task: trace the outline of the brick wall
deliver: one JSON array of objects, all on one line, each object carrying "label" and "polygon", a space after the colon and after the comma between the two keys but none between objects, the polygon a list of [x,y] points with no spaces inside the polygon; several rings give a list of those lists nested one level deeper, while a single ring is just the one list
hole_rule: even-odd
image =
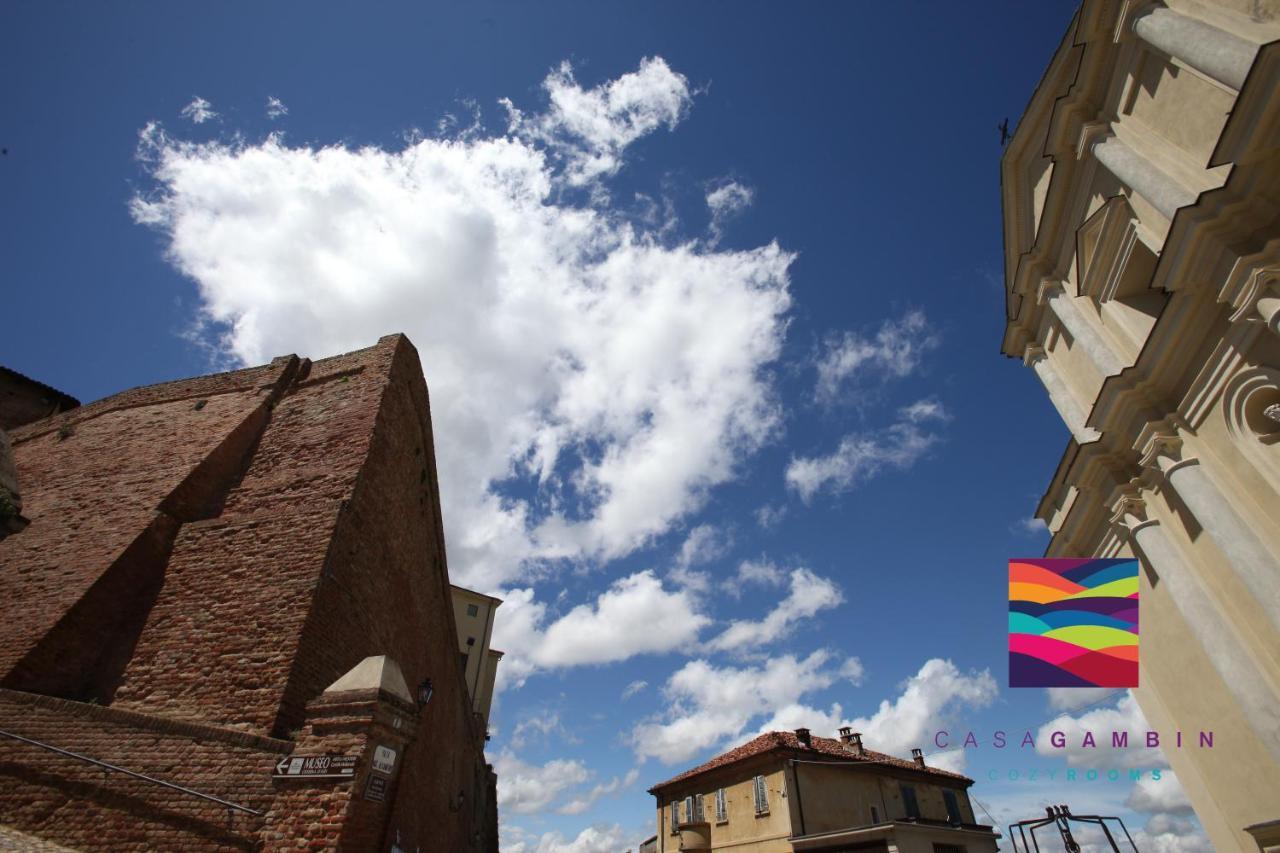
[{"label": "brick wall", "polygon": [[6,430],[41,419],[58,412],[74,408],[79,404],[77,400],[59,391],[14,371],[0,366],[0,430]]},{"label": "brick wall", "polygon": [[[234,811],[219,805],[5,738],[0,738],[0,821],[73,848],[137,850],[256,850],[264,818]],[[0,728],[208,794],[265,813],[274,796],[269,770],[294,744],[206,726],[172,721],[53,698],[0,690]]]},{"label": "brick wall", "polygon": [[[352,797],[351,782],[326,783],[315,789],[270,782],[270,766],[260,763],[242,781],[246,794],[275,800],[269,846],[278,846],[282,829],[340,839],[342,822],[364,815],[358,849],[384,848],[397,839],[404,849],[496,850],[496,811],[492,772],[483,759],[484,733],[472,713],[457,655],[426,389],[416,349],[402,336],[389,336],[370,349],[311,363],[288,356],[260,368],[134,390],[13,431],[30,528],[0,543],[0,594],[20,603],[22,618],[0,625],[0,681],[5,687],[110,705],[66,705],[238,731],[271,743],[314,747],[314,702],[327,687],[368,655],[387,655],[397,660],[411,688],[430,677],[436,694],[419,715],[416,735],[403,746],[392,799],[372,812]],[[57,790],[97,802],[115,796],[112,781],[85,788],[79,776],[45,773],[30,807],[13,812],[0,794],[0,821],[43,830],[49,823],[36,808]],[[99,717],[84,717],[51,733],[99,747]],[[115,751],[126,759],[145,751],[131,735]],[[253,847],[266,839],[238,826],[233,831]],[[372,730],[353,735],[352,747],[372,747]],[[208,765],[210,781],[230,772]],[[22,755],[11,766],[36,766]],[[0,741],[0,761],[11,748]]]},{"label": "brick wall", "polygon": [[[119,396],[138,402],[130,407],[115,397],[13,430],[10,434],[19,480],[23,485],[23,513],[32,523],[24,532],[0,541],[0,600],[24,618],[0,620],[0,685],[89,699],[84,656],[109,641],[118,626],[107,618],[115,612],[137,612],[119,597],[131,595],[139,583],[154,582],[162,572],[169,547],[162,540],[178,530],[173,518],[161,518],[164,504],[243,422],[252,418],[266,398],[262,380],[281,381],[288,363],[228,375],[218,384],[197,380],[168,384],[168,400],[154,388],[145,396],[131,391]],[[63,619],[76,623],[69,630],[55,631]],[[50,671],[56,659],[66,672]],[[203,396],[217,387],[222,392],[215,396]]]}]

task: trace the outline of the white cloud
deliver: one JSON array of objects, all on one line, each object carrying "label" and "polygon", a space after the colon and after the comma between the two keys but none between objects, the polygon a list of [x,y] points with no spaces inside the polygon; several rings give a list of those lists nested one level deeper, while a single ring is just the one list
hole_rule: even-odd
[{"label": "white cloud", "polygon": [[[862,678],[862,665],[855,657],[836,662],[828,651],[818,650],[802,660],[790,655],[776,657],[759,666],[715,667],[703,660],[691,661],[670,678],[663,691],[673,707],[662,719],[645,721],[635,728],[630,739],[639,758],[654,757],[667,764],[681,762],[714,745],[726,748],[762,732],[807,727],[821,736],[833,736],[842,725],[862,732],[868,748],[901,756],[908,755],[911,748],[929,746],[935,729],[960,710],[984,708],[996,699],[997,685],[989,671],[962,672],[949,660],[931,659],[901,685],[897,698],[882,701],[876,714],[848,719],[838,703],[826,711],[801,704],[802,696],[831,686],[842,678],[857,682]],[[930,761],[961,773],[964,755],[930,756]],[[756,729],[748,730],[749,723],[765,715],[771,715]]]},{"label": "white cloud", "polygon": [[289,111],[286,105],[278,98],[274,96],[268,96],[266,104],[265,114],[267,118],[273,120],[282,116],[287,115]]},{"label": "white cloud", "polygon": [[733,578],[725,582],[725,589],[736,597],[740,595],[744,586],[754,585],[768,587],[776,587],[784,585],[787,581],[788,577],[787,573],[770,560],[763,557],[757,560],[745,560],[740,563]]},{"label": "white cloud", "polygon": [[[1216,849],[1202,831],[1190,833],[1181,832],[1169,832],[1153,834],[1143,830],[1134,834],[1134,840],[1138,849],[1150,853],[1213,853]],[[1095,849],[1100,852],[1113,850],[1109,845],[1098,845]]]},{"label": "white cloud", "polygon": [[[867,748],[906,758],[914,747],[929,750],[937,730],[962,709],[978,709],[991,705],[997,694],[997,684],[988,670],[963,673],[951,661],[935,658],[926,662],[917,673],[900,685],[900,692],[896,698],[882,700],[875,714],[853,718],[844,717],[842,706],[834,703],[828,711],[795,703],[782,708],[759,728],[761,732],[805,726],[824,736],[834,736],[840,727],[847,726],[861,733]],[[962,747],[928,755],[929,765],[964,773],[967,756]]]},{"label": "white cloud", "polygon": [[[1208,853],[1213,849],[1197,821],[1191,816],[1156,814],[1150,817],[1144,828],[1136,829],[1131,819],[1125,818],[1138,850],[1165,853]],[[1049,784],[1041,785],[1016,782],[993,787],[984,783],[976,787],[985,789],[981,796],[1001,827],[1020,820],[1044,817],[1044,807],[1061,803],[1063,791],[1060,786]],[[1073,789],[1070,798],[1073,813],[1113,815],[1117,813],[1116,794],[1110,785]],[[1091,853],[1110,853],[1113,849],[1098,829],[1073,822],[1072,831],[1082,850]],[[1119,829],[1115,822],[1107,822],[1113,833]],[[1038,835],[1042,842],[1046,838],[1043,830]],[[1127,842],[1121,841],[1122,846],[1127,849]]]},{"label": "white cloud", "polygon": [[[1131,831],[1134,844],[1138,850],[1153,853],[1211,853],[1215,849],[1194,817],[1174,815],[1156,814],[1151,817],[1143,828]],[[1082,853],[1109,853],[1114,849],[1099,829],[1074,824],[1073,833],[1080,844]],[[1113,834],[1119,829],[1114,822],[1108,822]],[[1072,809],[1077,813],[1084,813],[1079,809]]]},{"label": "white cloud", "polygon": [[706,202],[711,215],[710,227],[711,241],[713,245],[719,242],[722,237],[725,223],[751,205],[754,194],[752,190],[735,181],[729,181],[708,192],[706,196]]},{"label": "white cloud", "polygon": [[1011,525],[1011,529],[1015,532],[1027,534],[1037,534],[1047,532],[1047,527],[1043,520],[1036,517],[1020,518]]},{"label": "white cloud", "polygon": [[506,853],[615,853],[635,841],[618,825],[600,825],[585,828],[574,838],[568,841],[561,832],[549,831],[536,838],[520,828],[503,823],[501,848]]},{"label": "white cloud", "polygon": [[593,806],[601,797],[616,795],[625,791],[633,786],[639,777],[639,768],[633,768],[623,776],[612,778],[609,782],[599,783],[584,795],[577,797],[556,810],[561,814],[572,815],[584,813]]},{"label": "white cloud", "polygon": [[668,592],[652,573],[645,571],[623,578],[599,596],[594,605],[580,605],[548,626],[533,659],[541,665],[551,667],[613,662],[643,653],[670,651],[691,642],[710,620],[697,612],[692,598],[683,592]]},{"label": "white cloud", "polygon": [[851,657],[846,660],[841,666],[838,671],[841,677],[857,687],[862,683],[865,673],[864,668],[859,658]]},{"label": "white cloud", "polygon": [[695,594],[703,594],[710,590],[712,579],[710,572],[678,566],[669,571],[666,577],[676,587]]},{"label": "white cloud", "polygon": [[701,659],[688,662],[670,678],[663,690],[671,708],[662,718],[641,722],[631,734],[632,745],[639,759],[655,758],[667,764],[685,761],[701,751],[741,735],[751,720],[761,714],[770,713],[794,703],[804,694],[830,686],[838,678],[829,665],[833,655],[820,649],[801,660],[790,654],[776,657],[759,666],[717,667]]},{"label": "white cloud", "polygon": [[1110,697],[1120,698],[1120,690],[1113,688],[1047,688],[1046,692],[1049,706],[1052,710],[1070,712],[1083,709]]},{"label": "white cloud", "polygon": [[948,416],[941,404],[931,400],[921,400],[900,410],[898,420],[886,429],[874,434],[850,434],[845,436],[832,454],[818,457],[793,457],[786,470],[785,478],[789,487],[797,491],[807,503],[821,490],[827,489],[838,495],[877,475],[886,468],[904,469],[910,467],[941,439],[939,435],[924,428],[926,422],[947,420]]},{"label": "white cloud", "polygon": [[828,579],[823,578],[804,568],[797,568],[790,572],[790,592],[762,621],[734,620],[724,632],[711,641],[710,648],[717,651],[738,650],[766,645],[783,637],[801,620],[812,617],[819,612],[839,605],[844,599],[839,587]]},{"label": "white cloud", "polygon": [[687,590],[669,590],[648,570],[621,578],[589,604],[579,605],[548,623],[545,605],[533,600],[532,589],[514,590],[505,594],[506,619],[495,622],[495,646],[508,652],[499,671],[503,684],[519,686],[535,670],[617,662],[640,654],[669,652],[688,646],[711,620],[697,610],[694,599]]},{"label": "white cloud", "polygon": [[863,734],[864,742],[870,748],[900,756],[909,754],[911,748],[926,748],[930,745],[939,724],[960,708],[978,709],[990,705],[996,698],[998,691],[996,682],[988,670],[963,672],[949,660],[934,658],[925,662],[918,672],[901,684],[901,693],[892,701],[884,699],[875,714],[842,722]]},{"label": "white cloud", "polygon": [[549,145],[554,152],[565,160],[567,181],[572,185],[582,186],[621,169],[625,149],[640,138],[664,126],[672,130],[690,108],[691,95],[687,79],[669,68],[661,57],[643,59],[637,70],[591,89],[584,89],[577,83],[570,63],[564,62],[547,76],[542,85],[550,100],[550,108],[540,115],[529,117],[509,106],[510,131],[524,138]]},{"label": "white cloud", "polygon": [[755,517],[758,525],[763,529],[771,529],[781,522],[787,513],[787,509],[785,505],[766,505],[762,506],[756,510]]},{"label": "white cloud", "polygon": [[180,116],[188,119],[197,125],[218,117],[219,113],[213,110],[210,102],[198,96],[194,96],[192,101],[180,110]]},{"label": "white cloud", "polygon": [[[1102,769],[1121,769],[1132,767],[1168,767],[1161,749],[1146,747],[1145,734],[1150,728],[1131,691],[1125,691],[1114,706],[1095,708],[1077,716],[1064,713],[1040,727],[1035,736],[1037,754],[1064,759],[1070,767]],[[1113,732],[1127,733],[1127,746],[1120,747],[1113,744]],[[1060,733],[1062,747],[1053,746],[1054,733]],[[1095,746],[1086,745],[1086,733],[1092,733]]]},{"label": "white cloud", "polygon": [[647,681],[638,679],[631,682],[625,687],[621,695],[621,699],[625,700],[641,692],[646,689],[648,685]]},{"label": "white cloud", "polygon": [[967,766],[967,754],[963,748],[958,748],[928,755],[927,762],[930,766],[949,771],[963,774]]},{"label": "white cloud", "polygon": [[709,562],[725,554],[731,545],[731,538],[713,525],[703,524],[691,528],[676,557],[677,568],[685,568]]},{"label": "white cloud", "polygon": [[675,566],[667,573],[667,577],[675,586],[696,594],[706,593],[711,589],[712,577],[709,572],[693,568],[717,559],[727,553],[732,544],[732,537],[728,532],[709,524],[700,524],[690,530],[675,557]]},{"label": "white cloud", "polygon": [[1165,769],[1158,780],[1151,775],[1145,775],[1135,783],[1125,803],[1128,808],[1138,812],[1154,813],[1167,818],[1182,817],[1193,814],[1192,806],[1175,774],[1171,771]]},{"label": "white cloud", "polygon": [[[767,367],[779,357],[790,304],[788,270],[794,256],[771,244],[747,251],[716,251],[693,240],[676,244],[614,209],[596,193],[577,204],[561,190],[617,171],[629,144],[660,127],[673,127],[690,103],[687,82],[656,58],[614,81],[583,91],[565,66],[546,79],[549,109],[517,120],[514,136],[415,140],[400,150],[291,147],[275,136],[258,144],[177,142],[153,124],[143,131],[140,152],[157,185],[132,201],[134,219],[165,234],[170,261],[199,286],[200,321],[229,361],[256,364],[290,351],[314,358],[365,347],[391,331],[406,331],[419,349],[434,404],[432,413],[453,577],[462,584],[492,592],[555,567],[555,561],[609,561],[645,545],[703,506],[711,489],[734,478],[741,462],[775,434],[781,419]],[[511,497],[514,485],[536,493],[535,499]]]},{"label": "white cloud", "polygon": [[522,814],[533,814],[545,811],[560,801],[568,790],[590,779],[590,773],[581,761],[556,759],[541,765],[529,765],[509,751],[504,750],[495,759],[494,766],[498,779],[497,797],[499,809]]},{"label": "white cloud", "polygon": [[915,309],[906,313],[900,320],[885,320],[871,339],[849,331],[827,339],[817,360],[818,377],[815,395],[819,402],[830,403],[838,399],[847,384],[855,384],[864,376],[870,375],[876,379],[903,378],[918,369],[924,353],[936,347],[938,340],[923,312]]},{"label": "white cloud", "polygon": [[523,748],[531,739],[536,738],[545,741],[553,735],[557,735],[567,743],[578,743],[579,739],[564,727],[557,712],[546,712],[541,714],[535,713],[522,719],[516,726],[512,733],[510,740],[510,748],[518,750]]}]

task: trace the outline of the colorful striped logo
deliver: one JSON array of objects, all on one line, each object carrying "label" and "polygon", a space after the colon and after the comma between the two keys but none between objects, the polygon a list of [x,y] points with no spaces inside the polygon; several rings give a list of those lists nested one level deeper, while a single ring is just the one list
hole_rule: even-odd
[{"label": "colorful striped logo", "polygon": [[1139,586],[1137,559],[1045,559],[1009,560],[1009,686],[1016,687],[1138,687],[1138,658]]}]

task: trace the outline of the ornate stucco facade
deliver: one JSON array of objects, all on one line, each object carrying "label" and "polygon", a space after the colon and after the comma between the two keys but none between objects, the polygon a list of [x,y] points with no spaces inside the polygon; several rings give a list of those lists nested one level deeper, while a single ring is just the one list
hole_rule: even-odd
[{"label": "ornate stucco facade", "polygon": [[1269,850],[1280,810],[1280,46],[1280,2],[1100,2],[1085,0],[1040,82],[1001,161],[1008,319],[1002,350],[1033,369],[1071,432],[1071,439],[1037,511],[1052,533],[1048,556],[1138,556],[1141,562],[1142,640],[1138,700],[1152,726],[1166,732],[1215,730],[1214,748],[1165,751],[1217,850]]}]

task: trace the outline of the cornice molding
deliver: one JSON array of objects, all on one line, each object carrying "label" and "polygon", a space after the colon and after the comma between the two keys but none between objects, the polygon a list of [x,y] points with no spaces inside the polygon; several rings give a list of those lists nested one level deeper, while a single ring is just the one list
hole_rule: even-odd
[{"label": "cornice molding", "polygon": [[1233,323],[1211,354],[1202,369],[1193,380],[1178,406],[1178,413],[1193,430],[1202,424],[1218,401],[1230,380],[1247,362],[1245,355],[1264,328],[1260,323]]}]

